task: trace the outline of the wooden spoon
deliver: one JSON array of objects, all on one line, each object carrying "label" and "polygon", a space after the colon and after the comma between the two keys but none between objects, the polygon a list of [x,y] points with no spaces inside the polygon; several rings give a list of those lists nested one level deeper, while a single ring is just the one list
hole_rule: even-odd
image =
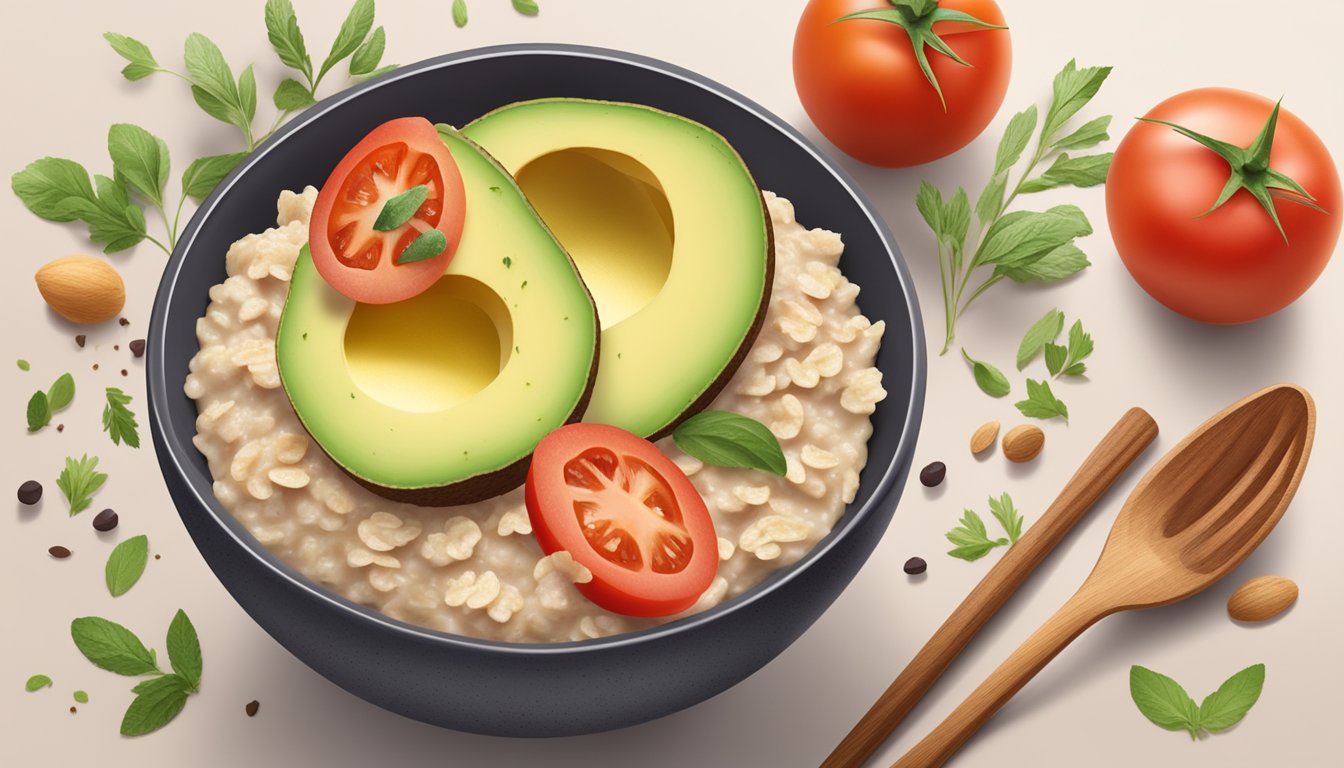
[{"label": "wooden spoon", "polygon": [[1309,457],[1315,431],[1315,409],[1310,395],[1301,387],[1278,384],[1231,405],[1189,435],[1146,474],[1122,507],[1096,566],[1077,593],[998,668],[928,736],[894,764],[892,768],[930,768],[943,765],[963,743],[1068,644],[1098,620],[1119,611],[1170,604],[1205,590],[1246,558],[1272,530],[1296,492]]}]

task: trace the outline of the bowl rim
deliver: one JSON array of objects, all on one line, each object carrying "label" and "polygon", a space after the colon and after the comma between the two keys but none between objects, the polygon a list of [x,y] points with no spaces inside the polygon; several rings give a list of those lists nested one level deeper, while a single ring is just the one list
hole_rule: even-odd
[{"label": "bowl rim", "polygon": [[[147,343],[147,371],[150,426],[160,445],[159,464],[166,474],[170,465],[207,517],[256,562],[292,586],[358,622],[367,623],[412,640],[477,651],[523,656],[586,653],[653,642],[693,630],[747,607],[799,577],[886,502],[909,467],[922,418],[926,384],[926,356],[922,319],[914,286],[893,234],[849,174],[837,166],[795,128],[747,97],[695,72],[651,57],[607,48],[557,43],[520,43],[475,48],[422,60],[323,99],[292,120],[247,156],[214,190],[192,216],[164,270],[153,304]],[[911,396],[895,453],[869,497],[851,514],[842,515],[835,527],[799,560],[770,575],[749,590],[700,613],[641,630],[593,639],[558,642],[522,642],[490,640],[440,631],[398,620],[323,588],[282,561],[255,540],[213,495],[211,478],[182,457],[182,451],[196,451],[190,440],[180,441],[167,413],[168,375],[161,350],[166,346],[165,318],[186,260],[201,227],[239,178],[294,133],[368,91],[427,72],[466,62],[518,56],[537,55],[593,59],[648,70],[685,82],[737,106],[797,144],[840,183],[859,206],[880,239],[904,295],[911,324]]]}]

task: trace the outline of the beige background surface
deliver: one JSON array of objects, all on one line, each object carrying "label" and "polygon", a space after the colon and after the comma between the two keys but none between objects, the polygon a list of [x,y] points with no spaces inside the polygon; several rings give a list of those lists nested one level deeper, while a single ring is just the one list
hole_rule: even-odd
[{"label": "beige background surface", "polygon": [[[1060,386],[1074,414],[1072,426],[1051,425],[1041,461],[1013,470],[997,455],[977,463],[964,450],[969,433],[984,419],[1017,420],[1011,405],[979,395],[962,363],[952,356],[930,359],[928,403],[915,466],[940,458],[949,464],[948,483],[931,494],[913,481],[878,552],[830,611],[784,655],[740,686],[687,712],[616,733],[551,741],[511,741],[444,731],[391,715],[346,694],[299,663],[254,625],[212,578],[172,510],[149,445],[138,451],[112,447],[99,432],[99,387],[123,384],[143,410],[143,371],[124,345],[144,333],[164,256],[148,245],[112,259],[127,277],[129,328],[97,327],[83,351],[73,345],[74,329],[46,312],[30,279],[38,265],[60,254],[91,251],[80,231],[36,220],[9,193],[0,193],[6,243],[0,292],[0,426],[4,494],[32,476],[45,484],[48,497],[37,512],[14,506],[0,529],[0,575],[6,616],[0,663],[0,765],[815,765],[990,565],[949,559],[943,537],[966,505],[983,508],[985,496],[1007,489],[1033,522],[1084,453],[1128,405],[1144,405],[1164,431],[1144,466],[1223,404],[1273,381],[1297,381],[1316,393],[1320,418],[1315,458],[1290,513],[1268,543],[1225,583],[1181,606],[1109,619],[1066,651],[965,749],[957,765],[1329,766],[1339,727],[1344,595],[1340,464],[1344,449],[1338,333],[1344,321],[1344,266],[1336,261],[1306,298],[1274,318],[1242,328],[1212,328],[1187,322],[1152,303],[1127,276],[1107,239],[1102,190],[1071,192],[1100,232],[1082,244],[1096,265],[1067,286],[1044,290],[996,289],[964,319],[962,340],[1007,363],[1024,327],[1053,305],[1084,319],[1098,341],[1090,382]],[[1297,0],[1278,9],[1245,0],[1050,3],[1004,0],[1016,48],[1014,76],[1004,112],[981,141],[935,166],[891,173],[840,159],[877,203],[901,243],[921,291],[931,340],[939,332],[937,276],[930,240],[911,203],[920,178],[980,189],[1001,127],[1012,112],[1047,96],[1049,79],[1069,57],[1117,68],[1089,114],[1114,113],[1118,130],[1166,95],[1201,85],[1231,85],[1278,96],[1344,157],[1344,111],[1337,84],[1344,60],[1337,38],[1344,8],[1331,0]],[[5,134],[0,163],[6,176],[42,154],[69,156],[105,172],[105,126],[116,121],[138,122],[169,141],[178,173],[191,156],[234,149],[235,135],[196,110],[181,83],[165,76],[127,84],[99,34],[112,29],[138,36],[173,67],[187,31],[207,31],[234,63],[256,61],[264,95],[281,75],[264,37],[261,0],[233,3],[43,1],[12,6],[6,20]],[[564,41],[629,49],[692,68],[745,93],[814,136],[790,82],[790,42],[801,1],[618,2],[614,0],[543,0],[539,19],[517,17],[503,0],[472,0],[469,28],[451,27],[448,0],[382,0],[378,20],[387,26],[390,59],[403,63],[471,46],[516,41]],[[201,633],[207,667],[204,692],[164,731],[135,741],[116,736],[130,684],[83,661],[68,639],[68,620],[92,613],[120,620],[156,644],[177,607],[188,610]],[[887,763],[930,728],[1085,577],[1134,474],[1130,474],[984,633],[881,755]],[[1172,674],[1200,698],[1233,672],[1256,661],[1269,665],[1261,703],[1235,731],[1197,743],[1147,724],[1128,699],[1127,670],[1135,662]],[[1298,579],[1303,598],[1293,611],[1270,625],[1248,628],[1229,622],[1222,605],[1236,583],[1265,572]],[[65,454],[97,452],[112,477],[91,512],[69,520],[54,482]],[[101,570],[112,540],[144,532],[161,558],[129,594],[114,601],[104,592]],[[25,436],[22,408],[28,395],[70,369],[81,387],[63,431]],[[347,4],[295,0],[311,48],[324,51]],[[96,535],[88,522],[103,505],[118,509],[123,523],[113,535]],[[928,578],[911,582],[899,568],[911,554],[930,560]],[[26,695],[21,683],[37,671],[55,678],[56,688]],[[76,687],[93,698],[74,716],[66,711]],[[53,543],[69,546],[76,555],[58,563],[45,554]],[[245,718],[242,705],[255,698],[263,703],[256,719]],[[1266,36],[1264,56],[1244,49],[1257,34]],[[861,301],[883,301],[882,286],[868,286]],[[18,356],[33,361],[31,374],[14,368]]]}]

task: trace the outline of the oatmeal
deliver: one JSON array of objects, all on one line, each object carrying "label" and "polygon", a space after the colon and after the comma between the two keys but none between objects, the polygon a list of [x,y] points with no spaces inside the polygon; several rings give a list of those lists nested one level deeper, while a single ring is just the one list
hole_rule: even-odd
[{"label": "oatmeal", "polygon": [[885,395],[874,361],[884,327],[865,318],[854,303],[860,290],[836,268],[843,246],[839,234],[799,226],[790,202],[766,192],[775,238],[774,290],[761,333],[736,373],[711,407],[743,414],[766,424],[780,441],[787,460],[786,476],[708,466],[678,450],[669,437],[658,444],[689,477],[705,500],[718,534],[719,571],[709,588],[686,613],[660,619],[633,618],[608,612],[587,601],[575,587],[593,575],[564,551],[544,557],[533,535],[521,488],[484,502],[460,507],[428,508],[392,502],[365,489],[346,476],[306,435],[281,385],[275,358],[275,333],[317,190],[310,187],[301,194],[281,193],[277,228],[239,239],[226,254],[227,279],[210,290],[211,302],[196,327],[200,350],[191,363],[184,390],[198,405],[196,446],[208,460],[217,498],[267,549],[306,577],[351,600],[407,622],[450,633],[515,642],[553,642],[593,638],[639,629],[701,611],[752,588],[771,572],[797,560],[829,532],[857,491],[875,406]]}]

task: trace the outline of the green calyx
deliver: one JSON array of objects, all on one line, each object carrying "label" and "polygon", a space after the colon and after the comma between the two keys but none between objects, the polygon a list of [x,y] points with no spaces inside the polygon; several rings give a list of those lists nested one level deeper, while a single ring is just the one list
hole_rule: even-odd
[{"label": "green calyx", "polygon": [[1244,189],[1258,201],[1273,221],[1287,244],[1288,239],[1278,216],[1274,203],[1275,198],[1306,206],[1322,213],[1327,213],[1302,186],[1286,175],[1270,167],[1269,161],[1281,104],[1281,100],[1274,107],[1266,123],[1249,147],[1243,148],[1203,135],[1171,122],[1148,118],[1137,118],[1142,121],[1166,126],[1212,150],[1230,165],[1230,176],[1212,207],[1199,216],[1206,216],[1221,207],[1239,190]]},{"label": "green calyx", "polygon": [[972,66],[954,51],[933,29],[934,24],[941,21],[957,21],[991,29],[1006,29],[1007,27],[989,23],[961,11],[940,8],[938,0],[888,0],[892,8],[871,9],[848,14],[839,18],[836,22],[854,20],[874,20],[895,24],[905,30],[911,41],[917,62],[925,76],[937,93],[945,112],[947,108],[945,97],[929,63],[926,47],[951,59],[962,66]]}]

